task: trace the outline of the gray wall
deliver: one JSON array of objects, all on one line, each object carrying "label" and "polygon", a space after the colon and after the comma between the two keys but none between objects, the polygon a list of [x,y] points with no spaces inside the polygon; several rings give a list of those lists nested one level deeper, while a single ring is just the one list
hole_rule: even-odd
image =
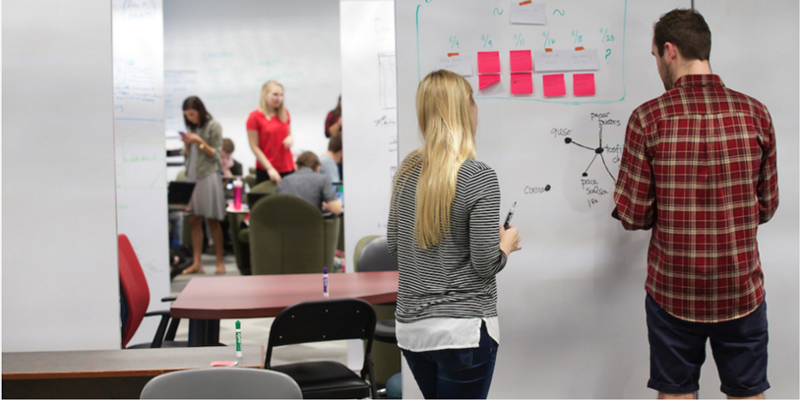
[{"label": "gray wall", "polygon": [[111,349],[120,347],[118,265],[116,235],[112,80],[111,3],[103,0],[84,0],[67,2],[6,0],[2,3],[3,131],[2,222],[3,238],[2,247],[3,351],[23,351]]}]

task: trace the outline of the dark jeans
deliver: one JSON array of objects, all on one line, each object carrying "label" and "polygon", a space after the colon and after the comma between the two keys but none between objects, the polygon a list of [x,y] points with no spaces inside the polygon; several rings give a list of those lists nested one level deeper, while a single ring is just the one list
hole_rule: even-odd
[{"label": "dark jeans", "polygon": [[442,398],[462,398],[483,399],[487,397],[493,374],[497,355],[498,345],[488,334],[484,323],[481,328],[479,347],[475,348],[443,350],[423,352],[414,352],[401,350],[425,399]]},{"label": "dark jeans", "polygon": [[[258,184],[265,181],[270,180],[269,176],[266,170],[260,169],[261,168],[256,168],[256,184]],[[293,173],[295,171],[291,171],[283,173],[279,173],[281,177],[282,178]]]},{"label": "dark jeans", "polygon": [[753,312],[743,317],[730,321],[715,323],[698,323],[681,320],[669,314],[648,294],[646,298],[646,309],[651,369],[648,387],[665,393],[692,393],[698,390],[701,367],[705,359],[706,341],[710,339],[712,351],[720,377],[722,392],[733,397],[748,397],[760,394],[770,387],[767,378],[767,352],[768,338],[767,307],[766,300]]}]

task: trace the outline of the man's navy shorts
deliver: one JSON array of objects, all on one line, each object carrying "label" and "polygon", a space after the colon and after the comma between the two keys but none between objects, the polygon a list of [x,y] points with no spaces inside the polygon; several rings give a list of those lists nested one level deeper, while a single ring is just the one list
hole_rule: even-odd
[{"label": "man's navy shorts", "polygon": [[669,314],[648,294],[646,298],[646,309],[648,332],[650,347],[650,376],[648,387],[664,393],[676,394],[683,393],[692,393],[698,391],[701,367],[705,359],[706,340],[710,338],[712,351],[720,377],[722,392],[733,397],[748,397],[760,394],[770,387],[766,377],[768,336],[767,327],[767,307],[765,301],[753,312],[739,319],[718,323],[698,323],[681,320]]}]

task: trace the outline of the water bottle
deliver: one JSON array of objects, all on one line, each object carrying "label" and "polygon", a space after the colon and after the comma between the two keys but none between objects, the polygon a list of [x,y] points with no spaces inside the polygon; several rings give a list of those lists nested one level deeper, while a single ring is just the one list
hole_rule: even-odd
[{"label": "water bottle", "polygon": [[242,206],[242,188],[243,184],[241,179],[237,178],[233,183],[234,196],[234,210],[241,210]]}]

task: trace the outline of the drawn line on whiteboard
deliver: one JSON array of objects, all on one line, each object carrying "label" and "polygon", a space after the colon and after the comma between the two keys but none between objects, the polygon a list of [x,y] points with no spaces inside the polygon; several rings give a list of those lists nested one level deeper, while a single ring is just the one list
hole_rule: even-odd
[{"label": "drawn line on whiteboard", "polygon": [[[584,172],[582,173],[582,177],[588,177],[588,171],[599,156],[605,169],[611,178],[616,182],[616,179],[610,170],[605,160],[604,155],[607,151],[610,153],[621,153],[621,147],[618,145],[614,147],[604,146],[603,143],[603,128],[605,124],[613,125],[618,123],[618,121],[609,119],[605,120],[600,119],[607,117],[607,114],[596,114],[592,113],[592,119],[597,118],[599,131],[598,136],[598,148],[593,148],[579,143],[568,137],[564,139],[565,145],[573,144],[584,149],[589,150],[594,152],[594,155]],[[617,157],[613,160],[617,163]]]},{"label": "drawn line on whiteboard", "polygon": [[557,15],[555,14],[558,13],[562,16],[566,15],[565,14],[565,12],[559,9],[555,9],[553,13],[553,15]]},{"label": "drawn line on whiteboard", "polygon": [[115,120],[120,121],[134,121],[153,122],[162,122],[165,120],[163,119],[156,119],[136,118],[114,118]]}]

